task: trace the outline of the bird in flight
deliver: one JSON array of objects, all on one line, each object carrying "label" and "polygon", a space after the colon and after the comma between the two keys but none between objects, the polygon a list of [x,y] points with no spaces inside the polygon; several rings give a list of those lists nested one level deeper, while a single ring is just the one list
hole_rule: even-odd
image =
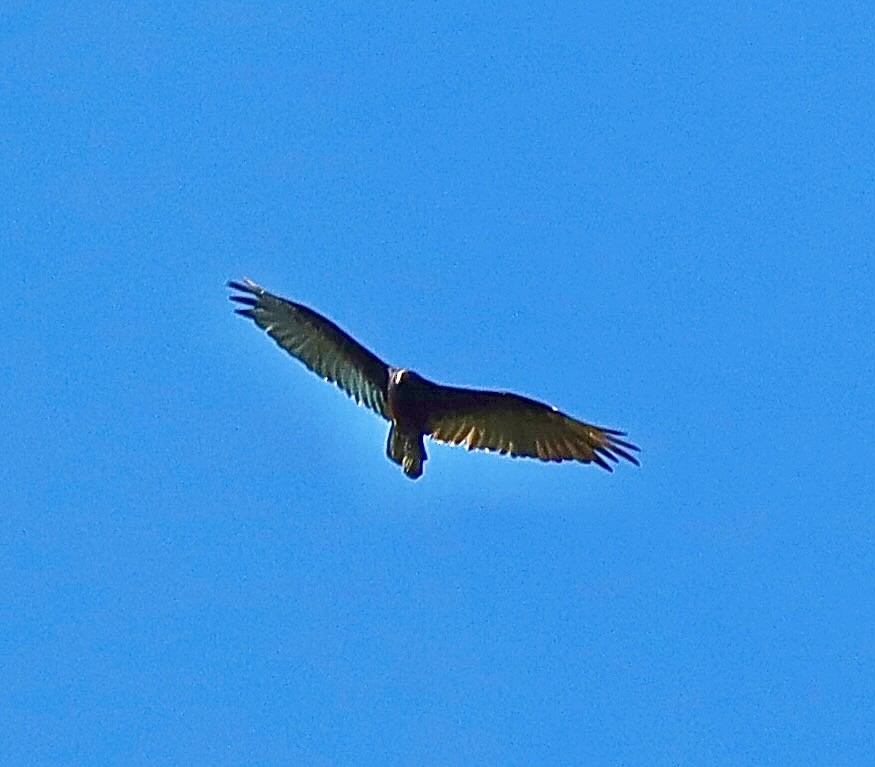
[{"label": "bird in flight", "polygon": [[639,466],[635,454],[640,448],[622,439],[626,433],[579,421],[546,404],[512,393],[470,389],[439,385],[407,369],[389,366],[324,316],[307,307],[272,294],[248,279],[227,282],[235,292],[230,299],[244,306],[235,312],[252,320],[280,346],[316,374],[340,387],[346,394],[390,422],[386,454],[413,480],[421,476],[427,457],[424,444],[425,435],[442,442],[506,454],[556,462],[570,460],[596,464],[607,471],[621,458]]}]

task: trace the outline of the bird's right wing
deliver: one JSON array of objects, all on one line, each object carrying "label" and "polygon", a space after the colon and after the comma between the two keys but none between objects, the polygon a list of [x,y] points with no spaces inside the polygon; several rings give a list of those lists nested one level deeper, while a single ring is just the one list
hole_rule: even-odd
[{"label": "bird's right wing", "polygon": [[624,432],[597,426],[577,420],[548,405],[516,394],[451,387],[434,384],[429,397],[428,431],[433,439],[453,444],[463,444],[469,449],[484,449],[521,457],[532,457],[547,461],[574,460],[585,463],[593,462],[611,472],[610,463],[622,458],[636,465],[640,462],[634,455],[638,447],[622,439]]},{"label": "bird's right wing", "polygon": [[325,317],[306,307],[274,295],[248,279],[241,282],[230,281],[228,286],[244,295],[231,295],[230,299],[244,305],[237,313],[252,320],[272,337],[278,345],[323,379],[334,383],[357,402],[365,405],[383,417],[387,417],[385,397],[390,369],[384,362]]}]

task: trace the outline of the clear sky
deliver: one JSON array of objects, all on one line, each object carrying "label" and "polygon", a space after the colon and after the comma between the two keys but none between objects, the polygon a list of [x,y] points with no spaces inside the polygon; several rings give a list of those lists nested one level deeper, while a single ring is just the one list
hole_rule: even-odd
[{"label": "clear sky", "polygon": [[[476,4],[108,3],[5,2],[0,13],[0,338],[0,763],[7,765],[852,765],[871,759],[875,726],[875,24],[869,3]],[[386,424],[308,372],[232,311],[224,282],[245,276],[326,314],[388,361],[444,383],[520,391],[598,424],[626,429],[641,449],[641,468],[547,465],[431,444],[424,478],[412,483],[385,457]]]}]

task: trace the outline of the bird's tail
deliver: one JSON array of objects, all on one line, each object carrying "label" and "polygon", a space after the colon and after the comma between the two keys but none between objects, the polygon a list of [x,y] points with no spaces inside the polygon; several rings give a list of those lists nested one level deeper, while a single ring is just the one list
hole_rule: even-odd
[{"label": "bird's tail", "polygon": [[393,425],[390,430],[387,445],[387,456],[402,467],[406,475],[412,479],[418,479],[423,474],[423,465],[427,458],[421,433],[406,433],[399,430]]}]

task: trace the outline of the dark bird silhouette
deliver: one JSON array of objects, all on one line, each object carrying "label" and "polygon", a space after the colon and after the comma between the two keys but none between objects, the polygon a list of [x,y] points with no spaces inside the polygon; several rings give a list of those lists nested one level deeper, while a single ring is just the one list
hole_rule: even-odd
[{"label": "dark bird silhouette", "polygon": [[424,436],[448,443],[547,461],[575,460],[584,463],[593,462],[609,472],[620,457],[639,466],[635,453],[640,448],[620,438],[626,433],[581,422],[543,403],[515,394],[438,385],[409,370],[389,366],[325,317],[304,306],[276,296],[246,278],[241,282],[229,281],[228,286],[241,294],[230,295],[231,300],[246,306],[235,310],[267,332],[278,345],[322,378],[333,383],[360,404],[365,405],[390,422],[386,454],[413,480],[422,475],[426,456]]}]

